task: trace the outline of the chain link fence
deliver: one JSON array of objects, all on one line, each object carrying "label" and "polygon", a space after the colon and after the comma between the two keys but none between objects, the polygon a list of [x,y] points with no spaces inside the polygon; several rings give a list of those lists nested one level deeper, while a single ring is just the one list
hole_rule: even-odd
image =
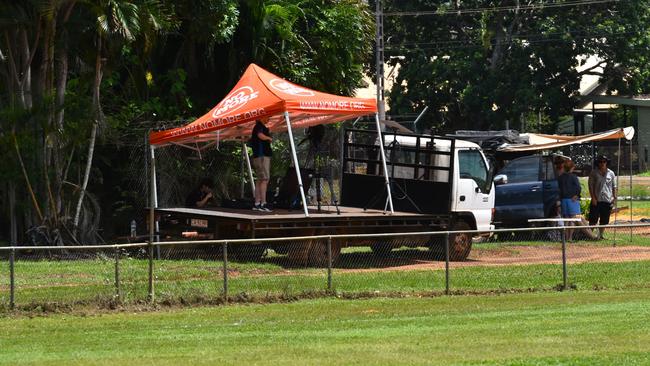
[{"label": "chain link fence", "polygon": [[[111,308],[119,306],[155,303],[172,305],[195,304],[222,304],[228,302],[273,302],[315,297],[417,296],[446,294],[598,289],[640,288],[650,286],[650,224],[630,224],[601,227],[582,227],[562,226],[497,230],[488,239],[475,232],[442,232],[357,235],[308,236],[299,238],[253,239],[249,240],[142,243],[100,246],[66,247],[24,247],[0,248],[0,309],[48,310],[81,306]],[[472,246],[467,259],[454,258],[468,245]],[[604,240],[593,240],[599,229],[604,229]]]}]

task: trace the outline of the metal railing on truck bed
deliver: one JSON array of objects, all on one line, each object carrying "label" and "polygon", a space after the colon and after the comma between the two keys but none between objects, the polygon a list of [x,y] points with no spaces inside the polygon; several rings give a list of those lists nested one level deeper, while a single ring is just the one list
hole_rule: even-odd
[{"label": "metal railing on truck bed", "polygon": [[[453,154],[455,147],[455,139],[428,135],[420,135],[386,132],[382,134],[384,148],[387,156],[386,161],[394,207],[396,211],[414,212],[432,214],[443,214],[450,213],[454,165]],[[344,132],[343,141],[341,193],[341,205],[361,208],[384,209],[387,196],[383,170],[381,166],[380,154],[376,131],[349,129]]]}]

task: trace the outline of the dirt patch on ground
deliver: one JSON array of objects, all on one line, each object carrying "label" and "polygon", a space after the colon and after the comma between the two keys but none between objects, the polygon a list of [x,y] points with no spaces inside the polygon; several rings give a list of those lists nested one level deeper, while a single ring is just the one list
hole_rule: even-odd
[{"label": "dirt patch on ground", "polygon": [[[451,262],[451,268],[484,266],[530,265],[535,264],[560,264],[562,260],[562,250],[560,245],[551,245],[547,246],[510,246],[494,249],[483,249],[479,247],[474,249],[467,260],[462,262]],[[650,247],[636,246],[601,246],[580,244],[576,245],[569,244],[567,248],[567,263],[606,262],[622,262],[650,260]],[[432,260],[421,258],[411,258],[408,262],[401,258],[384,258],[384,264],[381,268],[347,269],[341,269],[346,272],[361,272],[411,270],[445,269],[445,261]],[[396,261],[395,265],[389,265],[392,260]]]}]

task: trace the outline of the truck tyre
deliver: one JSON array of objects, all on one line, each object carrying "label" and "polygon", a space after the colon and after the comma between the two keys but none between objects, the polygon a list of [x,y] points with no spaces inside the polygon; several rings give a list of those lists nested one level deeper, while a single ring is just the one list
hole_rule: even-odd
[{"label": "truck tyre", "polygon": [[[451,261],[462,261],[466,260],[471,250],[472,244],[472,237],[471,233],[463,232],[464,233],[450,234],[449,237],[449,255]],[[466,222],[462,221],[457,221],[452,227],[452,231],[460,231],[471,230],[470,226]]]},{"label": "truck tyre", "polygon": [[[318,267],[328,267],[327,243],[327,239],[321,239],[319,240],[313,240],[312,243],[309,254],[309,264]],[[333,239],[331,243],[331,255],[332,265],[334,265],[339,261],[342,246],[340,240],[335,240]]]},{"label": "truck tyre", "polygon": [[[306,266],[309,264],[311,247],[316,240],[310,239],[302,241],[291,241],[287,243],[287,255],[292,265],[301,266]],[[315,234],[315,230],[311,229],[306,229],[296,234],[298,236],[312,236]]]}]

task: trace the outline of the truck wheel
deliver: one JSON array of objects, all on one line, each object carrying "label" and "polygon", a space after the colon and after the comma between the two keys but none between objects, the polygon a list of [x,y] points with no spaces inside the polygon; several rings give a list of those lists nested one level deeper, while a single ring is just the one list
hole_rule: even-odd
[{"label": "truck wheel", "polygon": [[311,240],[307,240],[309,241],[292,242],[288,245],[287,254],[288,258],[292,265],[301,266],[306,266],[309,258],[309,253],[311,245]]},{"label": "truck wheel", "polygon": [[[472,234],[465,232],[464,233],[452,234],[449,235],[449,252],[450,260],[455,261],[462,261],[466,260],[471,250],[472,244]],[[470,226],[464,221],[460,221],[454,224],[451,231],[460,231],[471,230]]]},{"label": "truck wheel", "polygon": [[[325,239],[311,241],[312,243],[309,254],[309,264],[319,267],[328,267],[327,242]],[[332,240],[331,249],[331,253],[332,265],[334,265],[339,261],[342,246],[340,240]]]},{"label": "truck wheel", "polygon": [[[302,241],[291,241],[286,244],[287,248],[287,255],[292,265],[301,266],[307,266],[310,258],[309,254],[311,250],[312,245],[314,244],[314,240],[309,239]],[[315,231],[312,229],[306,229],[298,233],[295,235],[304,236],[311,236],[315,234]]]}]

